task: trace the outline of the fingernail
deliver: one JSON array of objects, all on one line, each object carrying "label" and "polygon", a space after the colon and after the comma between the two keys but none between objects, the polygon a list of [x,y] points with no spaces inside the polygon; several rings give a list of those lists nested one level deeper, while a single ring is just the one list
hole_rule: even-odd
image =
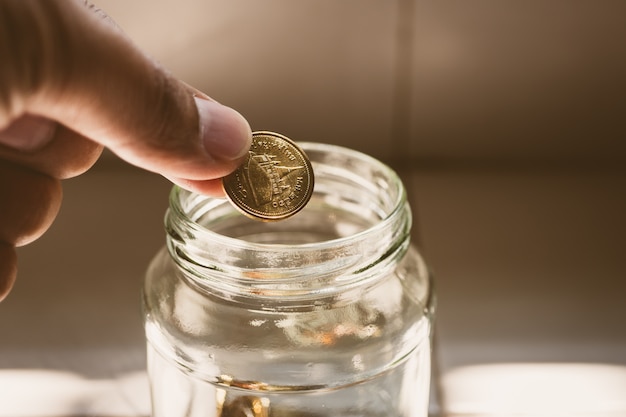
[{"label": "fingernail", "polygon": [[203,144],[208,153],[217,159],[234,160],[246,155],[250,147],[252,136],[250,126],[243,116],[234,110],[215,102],[198,97],[194,97],[199,115],[200,125],[200,133]]},{"label": "fingernail", "polygon": [[44,146],[53,138],[57,123],[47,118],[31,115],[24,115],[13,121],[8,127],[0,130],[0,144],[22,151],[33,151]]}]

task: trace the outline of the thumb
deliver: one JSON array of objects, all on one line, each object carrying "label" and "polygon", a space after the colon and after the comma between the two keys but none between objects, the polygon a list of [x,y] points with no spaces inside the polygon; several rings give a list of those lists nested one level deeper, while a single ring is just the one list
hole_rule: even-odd
[{"label": "thumb", "polygon": [[[22,0],[2,2],[0,31],[6,30],[8,36],[0,36],[0,52],[4,67],[0,74],[0,89],[9,89],[0,93],[0,126],[29,113],[56,121],[82,136],[105,146],[132,164],[163,175],[189,188],[208,191],[212,180],[226,175],[233,170],[249,149],[251,138],[250,126],[239,113],[214,101],[179,81],[136,48],[117,28],[77,2],[64,0],[46,2]],[[2,45],[2,40],[17,40],[17,45]]]}]

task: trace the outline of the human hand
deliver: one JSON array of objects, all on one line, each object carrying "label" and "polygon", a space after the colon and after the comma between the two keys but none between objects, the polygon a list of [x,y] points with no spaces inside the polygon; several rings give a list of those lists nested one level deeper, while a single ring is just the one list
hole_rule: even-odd
[{"label": "human hand", "polygon": [[137,166],[162,175],[185,188],[205,194],[220,195],[222,191],[219,179],[234,170],[248,150],[251,142],[250,126],[240,114],[213,101],[207,96],[174,78],[141,52],[100,12],[75,0],[0,0],[0,301],[10,291],[17,273],[16,247],[30,243],[45,232],[56,216],[62,197],[60,180],[81,174],[93,165],[105,146],[125,160]]}]

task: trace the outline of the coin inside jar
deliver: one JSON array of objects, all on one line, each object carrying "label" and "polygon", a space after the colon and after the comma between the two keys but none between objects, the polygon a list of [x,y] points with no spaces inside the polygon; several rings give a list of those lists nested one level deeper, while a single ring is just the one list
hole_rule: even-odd
[{"label": "coin inside jar", "polygon": [[248,216],[259,220],[270,221],[282,220],[293,215],[302,209],[309,201],[313,192],[314,176],[311,164],[305,153],[290,139],[277,133],[265,131],[253,132],[251,148],[245,161],[231,174],[223,178],[223,186],[229,200],[242,212]]}]

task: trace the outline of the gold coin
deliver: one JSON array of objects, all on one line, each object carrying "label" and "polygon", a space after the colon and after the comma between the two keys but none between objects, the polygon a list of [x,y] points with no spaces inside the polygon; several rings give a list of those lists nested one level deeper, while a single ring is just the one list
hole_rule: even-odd
[{"label": "gold coin", "polygon": [[234,205],[245,214],[253,218],[268,221],[281,220],[293,215],[303,208],[309,201],[313,191],[314,177],[312,166],[307,156],[291,139],[276,133],[265,131],[253,132],[252,144],[248,155],[243,164],[231,174],[223,178],[223,185],[227,196]]}]

